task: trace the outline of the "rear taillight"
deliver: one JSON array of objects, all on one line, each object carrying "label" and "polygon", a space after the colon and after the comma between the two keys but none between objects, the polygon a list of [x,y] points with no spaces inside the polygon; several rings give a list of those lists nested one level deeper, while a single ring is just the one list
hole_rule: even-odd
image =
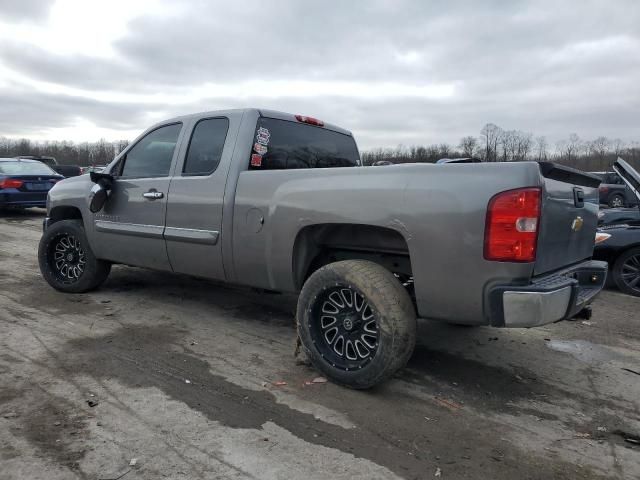
[{"label": "rear taillight", "polygon": [[600,186],[599,188],[599,192],[603,193],[607,193],[609,191],[609,187],[605,186]]},{"label": "rear taillight", "polygon": [[306,116],[299,115],[295,115],[296,120],[300,122],[321,127],[324,126],[324,122],[315,118]]},{"label": "rear taillight", "polygon": [[15,179],[6,178],[0,180],[0,189],[16,188],[20,188],[23,184],[23,181]]},{"label": "rear taillight", "polygon": [[536,257],[536,251],[540,213],[541,188],[525,188],[503,192],[496,195],[489,201],[487,213],[485,232],[484,255],[485,260],[516,262],[533,262]]}]

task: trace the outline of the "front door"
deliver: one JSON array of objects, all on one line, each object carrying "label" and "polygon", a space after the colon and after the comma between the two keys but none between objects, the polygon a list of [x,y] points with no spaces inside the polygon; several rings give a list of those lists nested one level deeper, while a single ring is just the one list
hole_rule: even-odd
[{"label": "front door", "polygon": [[173,123],[153,130],[140,139],[133,147],[128,150],[111,172],[115,178],[110,196],[103,209],[94,216],[95,249],[98,257],[120,263],[162,270],[171,270],[163,236],[171,170],[174,161],[176,146],[182,127],[182,123]]}]

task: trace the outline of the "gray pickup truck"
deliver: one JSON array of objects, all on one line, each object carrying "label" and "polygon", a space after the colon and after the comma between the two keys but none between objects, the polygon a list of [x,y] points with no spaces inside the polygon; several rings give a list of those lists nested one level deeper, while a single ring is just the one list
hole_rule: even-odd
[{"label": "gray pickup truck", "polygon": [[42,275],[54,288],[66,292],[84,292],[99,286],[107,277],[113,263],[170,271],[276,291],[299,293],[297,320],[300,343],[317,369],[340,384],[366,389],[388,378],[405,364],[415,347],[417,318],[430,318],[458,324],[504,327],[532,327],[569,318],[583,310],[604,286],[607,264],[591,260],[597,223],[598,178],[548,163],[414,164],[363,167],[352,133],[310,117],[255,109],[208,112],[171,119],[147,129],[103,171],[61,181],[48,194],[48,213],[38,254]]}]

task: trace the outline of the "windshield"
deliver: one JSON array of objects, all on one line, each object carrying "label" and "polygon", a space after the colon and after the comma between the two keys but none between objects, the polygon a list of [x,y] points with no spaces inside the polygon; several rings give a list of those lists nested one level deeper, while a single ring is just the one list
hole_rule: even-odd
[{"label": "windshield", "polygon": [[34,161],[10,161],[8,162],[0,162],[0,174],[11,175],[56,175],[56,173],[46,165],[40,162]]}]

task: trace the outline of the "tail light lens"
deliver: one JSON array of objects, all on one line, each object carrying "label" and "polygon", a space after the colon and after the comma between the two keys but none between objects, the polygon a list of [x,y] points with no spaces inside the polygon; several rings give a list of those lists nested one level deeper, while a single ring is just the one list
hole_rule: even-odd
[{"label": "tail light lens", "polygon": [[599,189],[600,192],[603,193],[607,193],[609,191],[609,187],[605,186],[600,186]]},{"label": "tail light lens", "polygon": [[540,212],[541,188],[525,188],[503,192],[496,195],[489,201],[487,213],[485,232],[484,255],[485,260],[516,262],[535,262]]},{"label": "tail light lens", "polygon": [[15,179],[6,178],[4,179],[0,179],[0,189],[11,188],[19,188],[23,185],[23,181]]}]

